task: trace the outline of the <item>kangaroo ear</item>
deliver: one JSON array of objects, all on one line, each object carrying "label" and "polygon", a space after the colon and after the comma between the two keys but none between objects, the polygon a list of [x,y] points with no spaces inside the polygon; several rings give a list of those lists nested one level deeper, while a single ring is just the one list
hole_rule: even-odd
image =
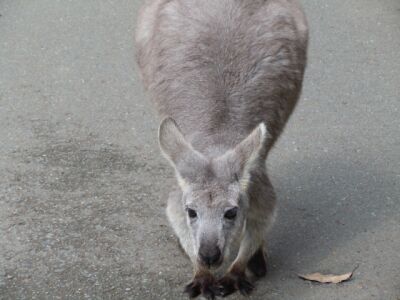
[{"label": "kangaroo ear", "polygon": [[190,143],[186,141],[176,122],[172,118],[168,117],[162,121],[159,130],[159,143],[163,154],[168,159],[179,175],[180,179],[194,179],[191,177],[195,177],[196,169],[205,164],[206,160],[202,154],[193,149]]},{"label": "kangaroo ear", "polygon": [[174,166],[178,165],[183,156],[187,155],[192,150],[190,144],[186,141],[177,124],[173,119],[168,117],[163,120],[160,125],[159,130],[159,141],[160,147],[163,153],[166,157]]},{"label": "kangaroo ear", "polygon": [[263,155],[267,146],[267,141],[270,137],[265,124],[261,123],[241,142],[234,148],[235,155],[238,160],[240,164],[241,169],[245,168],[245,166],[256,160]]},{"label": "kangaroo ear", "polygon": [[225,153],[220,159],[229,169],[230,175],[234,178],[246,178],[249,172],[252,168],[254,163],[261,159],[265,159],[267,149],[271,141],[271,137],[267,130],[266,125],[262,123],[254,129],[247,137],[234,148]]}]

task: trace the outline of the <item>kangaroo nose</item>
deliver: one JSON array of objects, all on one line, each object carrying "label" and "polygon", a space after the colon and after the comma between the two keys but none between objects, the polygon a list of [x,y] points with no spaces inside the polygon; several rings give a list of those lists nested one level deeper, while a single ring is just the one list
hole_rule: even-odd
[{"label": "kangaroo nose", "polygon": [[216,264],[220,261],[221,257],[221,252],[219,248],[217,247],[210,248],[206,247],[201,247],[199,253],[200,258],[203,263],[209,266],[215,265]]}]

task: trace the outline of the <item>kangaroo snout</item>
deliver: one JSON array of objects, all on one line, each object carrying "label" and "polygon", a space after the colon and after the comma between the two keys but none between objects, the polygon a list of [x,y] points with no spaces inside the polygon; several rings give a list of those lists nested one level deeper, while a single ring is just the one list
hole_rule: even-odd
[{"label": "kangaroo snout", "polygon": [[198,255],[200,263],[205,266],[210,267],[216,267],[222,264],[222,255],[221,251],[218,246],[202,245],[201,244]]}]

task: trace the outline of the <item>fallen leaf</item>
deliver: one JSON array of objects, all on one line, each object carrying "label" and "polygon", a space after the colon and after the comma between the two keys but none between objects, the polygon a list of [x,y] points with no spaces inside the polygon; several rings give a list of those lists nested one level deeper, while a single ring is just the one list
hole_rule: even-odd
[{"label": "fallen leaf", "polygon": [[352,272],[341,275],[334,275],[330,274],[326,275],[319,273],[315,273],[304,275],[298,274],[298,275],[301,279],[311,281],[323,283],[333,283],[335,284],[347,281],[351,279],[353,275],[354,271]]}]

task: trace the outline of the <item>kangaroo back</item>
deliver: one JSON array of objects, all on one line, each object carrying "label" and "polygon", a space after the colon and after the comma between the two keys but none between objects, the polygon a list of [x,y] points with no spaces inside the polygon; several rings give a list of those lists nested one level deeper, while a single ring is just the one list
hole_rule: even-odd
[{"label": "kangaroo back", "polygon": [[161,117],[170,116],[176,121],[185,136],[195,149],[203,153],[213,155],[222,153],[243,139],[261,122],[265,122],[274,142],[278,138],[299,97],[306,63],[306,54],[308,38],[307,26],[304,15],[297,2],[292,0],[155,0],[145,5],[140,14],[136,37],[137,49],[137,60],[144,84]]}]

